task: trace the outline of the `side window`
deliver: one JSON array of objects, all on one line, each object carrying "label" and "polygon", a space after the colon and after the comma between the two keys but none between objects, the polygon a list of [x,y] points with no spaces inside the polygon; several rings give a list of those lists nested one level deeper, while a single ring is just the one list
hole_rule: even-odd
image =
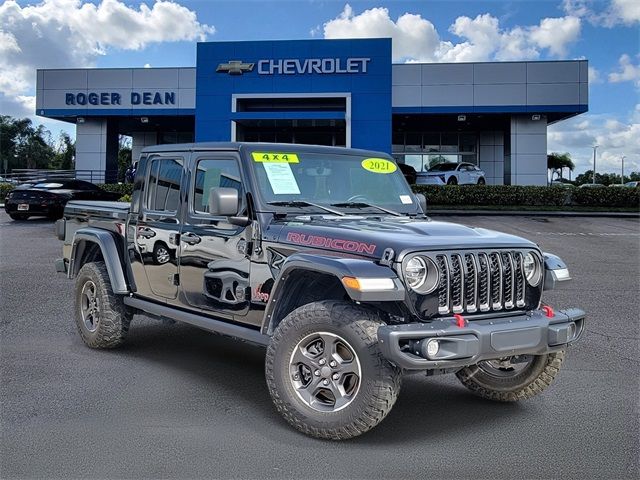
[{"label": "side window", "polygon": [[237,161],[232,159],[199,159],[196,166],[195,190],[192,196],[193,202],[192,208],[195,213],[208,213],[209,192],[212,188],[223,187],[237,189],[242,203],[243,193],[240,170]]},{"label": "side window", "polygon": [[166,158],[153,158],[151,163],[147,186],[146,206],[147,210],[156,211],[177,212],[180,198],[180,186],[182,175],[182,160]]}]

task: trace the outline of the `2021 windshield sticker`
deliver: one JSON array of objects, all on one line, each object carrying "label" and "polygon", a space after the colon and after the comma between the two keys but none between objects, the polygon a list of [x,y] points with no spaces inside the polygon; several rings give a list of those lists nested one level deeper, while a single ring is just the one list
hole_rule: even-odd
[{"label": "2021 windshield sticker", "polygon": [[291,153],[268,152],[252,152],[252,157],[255,162],[268,163],[299,163],[299,159],[296,153]]},{"label": "2021 windshield sticker", "polygon": [[397,167],[395,163],[386,159],[380,158],[367,158],[360,163],[364,169],[373,173],[386,174],[392,173],[396,171]]}]

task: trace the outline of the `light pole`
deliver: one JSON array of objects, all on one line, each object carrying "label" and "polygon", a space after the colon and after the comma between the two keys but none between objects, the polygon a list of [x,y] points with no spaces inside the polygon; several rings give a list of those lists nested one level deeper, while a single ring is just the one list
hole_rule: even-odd
[{"label": "light pole", "polygon": [[627,158],[623,155],[622,154],[621,161],[621,185],[624,185],[624,159]]},{"label": "light pole", "polygon": [[595,184],[596,166],[596,151],[599,146],[600,145],[594,145],[593,148],[593,167],[592,184]]}]

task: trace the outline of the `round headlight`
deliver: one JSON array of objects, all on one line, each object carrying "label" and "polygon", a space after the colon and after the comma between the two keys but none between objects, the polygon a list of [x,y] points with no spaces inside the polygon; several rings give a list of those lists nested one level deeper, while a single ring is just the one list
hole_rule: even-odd
[{"label": "round headlight", "polygon": [[541,277],[540,272],[541,270],[539,262],[536,256],[529,252],[524,255],[523,265],[524,271],[527,281],[530,285],[534,286],[538,285]]},{"label": "round headlight", "polygon": [[404,271],[404,277],[407,285],[413,290],[421,294],[426,294],[430,293],[437,287],[439,280],[439,274],[436,265],[429,257],[416,256],[407,261]]},{"label": "round headlight", "polygon": [[425,261],[420,257],[414,257],[408,261],[405,268],[405,278],[407,285],[413,289],[417,289],[423,285],[426,279],[427,273],[427,267]]}]

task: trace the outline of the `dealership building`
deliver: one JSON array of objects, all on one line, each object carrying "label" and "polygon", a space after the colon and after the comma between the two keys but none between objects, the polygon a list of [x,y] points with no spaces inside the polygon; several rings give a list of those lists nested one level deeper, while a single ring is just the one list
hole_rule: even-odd
[{"label": "dealership building", "polygon": [[547,185],[547,126],[588,110],[588,61],[570,61],[392,64],[392,39],[217,42],[198,43],[196,67],[37,70],[36,115],[76,124],[76,169],[94,172],[94,181],[115,180],[119,134],[131,136],[134,160],[145,146],[196,141],[254,141],[334,145],[392,152],[399,162],[410,164],[420,172],[441,161],[472,162],[485,171],[488,184]]}]

